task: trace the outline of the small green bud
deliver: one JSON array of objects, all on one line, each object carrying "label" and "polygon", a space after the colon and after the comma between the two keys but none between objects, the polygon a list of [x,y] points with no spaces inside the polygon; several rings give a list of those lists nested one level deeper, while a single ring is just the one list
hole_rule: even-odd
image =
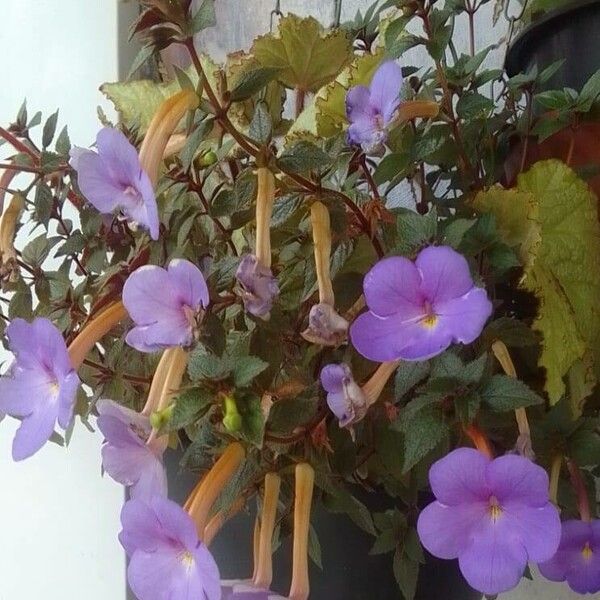
[{"label": "small green bud", "polygon": [[210,150],[198,157],[197,162],[198,167],[207,167],[217,162],[218,158],[215,152]]},{"label": "small green bud", "polygon": [[155,430],[159,430],[169,423],[172,414],[174,406],[175,405],[171,405],[160,411],[156,411],[151,413],[150,418],[150,424]]},{"label": "small green bud", "polygon": [[222,422],[227,431],[232,432],[236,432],[240,430],[243,422],[240,414],[238,411],[236,402],[233,396],[224,395],[223,398],[223,404],[224,416]]}]

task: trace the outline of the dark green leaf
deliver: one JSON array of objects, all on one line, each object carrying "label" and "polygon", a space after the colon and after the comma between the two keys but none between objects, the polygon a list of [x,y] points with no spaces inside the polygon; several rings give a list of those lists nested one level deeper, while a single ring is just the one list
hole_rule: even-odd
[{"label": "dark green leaf", "polygon": [[71,144],[68,132],[68,127],[65,125],[59,134],[56,141],[55,148],[58,153],[66,158],[68,156],[71,149]]},{"label": "dark green leaf", "polygon": [[545,401],[521,381],[507,376],[498,374],[493,376],[480,390],[482,400],[491,408],[495,411],[502,412],[543,403]]},{"label": "dark green leaf", "polygon": [[234,382],[237,387],[245,387],[251,384],[256,377],[268,367],[268,363],[255,356],[243,356],[239,357],[236,357],[233,363],[233,374]]},{"label": "dark green leaf", "polygon": [[197,33],[205,29],[216,25],[216,17],[214,5],[214,0],[203,0],[202,3],[192,18],[190,24],[190,33],[192,34]]},{"label": "dark green leaf", "polygon": [[472,92],[461,97],[457,103],[457,107],[456,108],[458,116],[466,120],[472,120],[481,117],[487,117],[494,108],[494,104],[491,99],[476,92]]},{"label": "dark green leaf", "polygon": [[208,354],[202,349],[197,349],[191,353],[188,363],[188,372],[192,380],[222,380],[229,376],[231,372],[231,364],[228,357],[220,357],[212,354]]},{"label": "dark green leaf", "polygon": [[67,255],[76,254],[80,253],[87,245],[87,241],[84,237],[80,231],[76,231],[66,239],[64,243],[59,246],[56,251],[56,256],[58,257]]},{"label": "dark green leaf", "polygon": [[262,145],[266,145],[270,140],[272,132],[272,123],[270,114],[266,103],[261,101],[256,104],[255,111],[249,127],[249,136]]},{"label": "dark green leaf", "polygon": [[132,63],[127,76],[127,79],[130,79],[143,64],[149,59],[153,56],[155,48],[152,44],[148,44],[150,45],[143,46],[139,51]]},{"label": "dark green leaf", "polygon": [[278,164],[282,170],[293,173],[300,173],[314,171],[321,171],[327,168],[331,163],[331,158],[318,147],[307,141],[300,141],[290,148],[286,149],[278,159]]},{"label": "dark green leaf", "polygon": [[397,401],[402,399],[404,395],[414,388],[416,385],[426,378],[430,371],[430,365],[428,361],[420,362],[408,362],[402,361],[395,373],[395,397]]},{"label": "dark green leaf", "polygon": [[51,190],[44,182],[40,182],[36,187],[34,200],[35,210],[35,218],[47,227],[51,216],[53,205],[53,194]]},{"label": "dark green leaf", "polygon": [[242,101],[247,99],[254,95],[274,79],[279,71],[279,68],[267,67],[262,67],[250,70],[243,73],[230,93],[232,102]]},{"label": "dark green leaf", "polygon": [[168,431],[178,430],[187,427],[195,422],[200,412],[206,410],[214,400],[214,393],[204,388],[193,388],[184,391],[176,398],[170,418],[167,424]]},{"label": "dark green leaf", "polygon": [[393,565],[394,576],[405,600],[414,600],[419,570],[419,564],[411,559],[404,553],[397,551],[394,556]]},{"label": "dark green leaf", "polygon": [[185,144],[179,155],[184,171],[189,171],[199,146],[204,139],[212,129],[214,122],[212,118],[207,118],[199,123],[187,139]]},{"label": "dark green leaf", "polygon": [[58,110],[50,116],[45,123],[43,129],[42,140],[42,144],[43,148],[49,147],[54,137],[57,125],[58,115]]},{"label": "dark green leaf", "polygon": [[398,210],[396,221],[398,244],[396,250],[403,254],[411,254],[416,252],[433,241],[437,232],[437,214],[435,208],[426,215],[421,215],[407,209]]}]

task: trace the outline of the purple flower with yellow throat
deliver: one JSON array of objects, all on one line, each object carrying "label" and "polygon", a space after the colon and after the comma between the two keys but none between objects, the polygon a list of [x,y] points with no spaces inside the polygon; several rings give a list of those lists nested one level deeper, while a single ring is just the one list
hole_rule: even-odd
[{"label": "purple flower with yellow throat", "polygon": [[362,85],[355,86],[349,89],[346,96],[346,113],[350,125],[348,129],[348,143],[360,145],[366,153],[376,153],[381,150],[387,138],[387,128],[391,123],[400,104],[400,91],[403,81],[401,68],[394,61],[386,61],[376,70],[369,87]]},{"label": "purple flower with yellow throat", "polygon": [[103,399],[97,403],[98,417],[97,424],[105,439],[102,449],[102,464],[104,469],[115,481],[130,488],[130,494],[132,498],[148,499],[157,496],[167,496],[167,480],[162,460],[163,446],[157,442],[147,444],[152,429],[149,418],[110,400]]},{"label": "purple flower with yellow throat", "polygon": [[129,557],[127,576],[130,587],[139,600],[221,600],[221,591],[219,570],[208,548],[198,538],[194,521],[178,504],[162,497],[155,497],[148,500],[134,499],[126,503],[121,514],[122,531],[118,537]]},{"label": "purple flower with yellow throat", "polygon": [[97,133],[96,144],[97,151],[75,147],[70,151],[70,164],[77,172],[79,188],[90,203],[102,214],[109,214],[119,211],[128,219],[148,230],[152,239],[158,239],[159,231],[159,222],[157,205],[151,180],[140,164],[140,160],[136,149],[122,132],[115,128],[105,127]]},{"label": "purple flower with yellow throat", "polygon": [[72,418],[76,395],[81,381],[73,368],[62,333],[48,319],[36,318],[30,323],[18,317],[11,322],[6,331],[10,350],[15,354],[15,358],[7,374],[0,379],[0,414],[7,414],[22,421],[13,441],[12,452],[14,460],[21,460],[29,457],[39,450],[48,440],[54,431],[56,423],[63,429],[67,429]]},{"label": "purple flower with yellow throat", "polygon": [[369,310],[358,317],[350,327],[351,340],[357,351],[368,359],[379,362],[397,360],[417,361],[427,359],[441,353],[453,343],[471,343],[479,336],[492,311],[492,305],[485,290],[474,285],[466,259],[450,247],[442,246],[438,247],[430,246],[421,251],[414,262],[406,258],[397,256],[386,258],[378,262],[366,275],[363,284],[365,299]]},{"label": "purple flower with yellow throat", "polygon": [[133,272],[125,283],[122,296],[124,305],[136,325],[128,334],[126,340],[128,344],[142,352],[153,352],[175,346],[187,347],[193,343],[200,322],[209,303],[209,292],[204,278],[200,270],[188,260],[176,259],[171,261],[166,269],[152,265],[146,265]]},{"label": "purple flower with yellow throat", "polygon": [[558,582],[566,581],[571,589],[579,594],[596,593],[600,592],[600,520],[585,521],[581,520],[568,520],[563,523],[560,544],[556,553],[551,559],[538,565],[541,574],[549,580]]},{"label": "purple flower with yellow throat", "polygon": [[459,448],[433,464],[429,473],[430,484],[436,499],[421,512],[417,526],[418,534],[425,548],[433,555],[445,559],[458,559],[461,572],[472,587],[485,594],[494,595],[512,589],[519,583],[528,561],[541,562],[549,560],[558,548],[561,532],[559,514],[548,498],[548,476],[544,470],[527,459],[516,455],[506,455],[493,460],[475,449]]},{"label": "purple flower with yellow throat", "polygon": [[262,318],[267,318],[279,293],[279,288],[277,280],[273,275],[270,268],[260,263],[255,255],[248,254],[242,257],[236,273],[236,278],[238,285],[238,291],[243,301],[245,309],[252,315]]}]

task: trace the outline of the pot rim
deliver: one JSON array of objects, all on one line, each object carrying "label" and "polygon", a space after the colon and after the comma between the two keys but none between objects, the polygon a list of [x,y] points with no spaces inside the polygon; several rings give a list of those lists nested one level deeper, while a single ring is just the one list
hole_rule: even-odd
[{"label": "pot rim", "polygon": [[520,61],[523,50],[540,38],[545,36],[552,27],[559,21],[561,27],[569,27],[570,20],[562,18],[566,15],[595,8],[600,8],[600,0],[579,0],[566,6],[559,8],[550,11],[534,22],[530,24],[514,39],[509,48],[504,63],[504,67],[508,75],[512,76],[516,75],[522,71]]}]

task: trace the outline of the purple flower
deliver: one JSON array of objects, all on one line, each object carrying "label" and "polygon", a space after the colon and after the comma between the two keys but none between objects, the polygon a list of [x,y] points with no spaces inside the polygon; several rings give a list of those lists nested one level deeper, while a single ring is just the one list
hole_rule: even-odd
[{"label": "purple flower", "polygon": [[279,292],[278,284],[270,269],[259,263],[255,255],[245,255],[242,259],[237,269],[236,276],[239,286],[239,292],[242,298],[246,310],[251,314],[258,317],[266,317],[272,308],[274,299],[278,296]]},{"label": "purple flower", "polygon": [[121,131],[110,127],[105,127],[99,131],[96,140],[97,153],[91,150],[75,147],[70,152],[70,164],[77,171],[79,187],[90,203],[101,213],[107,214],[119,210],[128,218],[147,229],[154,240],[158,239],[159,223],[157,205],[152,184],[146,172],[142,169],[137,151]]},{"label": "purple flower", "polygon": [[323,368],[320,375],[321,383],[327,394],[327,402],[329,407],[338,419],[340,427],[347,427],[364,418],[368,407],[366,396],[359,385],[355,383],[350,367],[344,363],[339,364],[329,364]]},{"label": "purple flower", "polygon": [[366,153],[376,153],[381,149],[387,138],[386,128],[391,122],[400,103],[400,90],[403,80],[401,68],[392,61],[385,61],[380,66],[373,76],[370,86],[359,85],[349,89],[346,96],[346,112],[350,125],[348,129],[348,143],[360,145]]},{"label": "purple flower", "polygon": [[130,493],[132,498],[148,499],[154,496],[167,496],[167,480],[162,461],[162,448],[146,444],[151,431],[149,418],[110,400],[100,400],[97,405],[99,416],[96,423],[105,437],[105,442],[102,448],[102,462],[104,470],[116,481],[125,486],[130,486]]},{"label": "purple flower", "polygon": [[333,346],[338,346],[346,340],[349,325],[347,320],[337,313],[331,305],[324,303],[319,303],[312,306],[309,315],[309,326],[301,335],[309,342],[322,345]]},{"label": "purple flower", "polygon": [[263,590],[257,589],[250,584],[252,583],[241,581],[221,581],[222,596],[221,600],[286,600],[285,598],[275,593],[268,590]]},{"label": "purple flower", "polygon": [[121,514],[122,529],[119,538],[130,559],[127,574],[129,585],[139,600],[221,600],[221,591],[219,570],[209,550],[198,538],[193,520],[178,504],[162,497],[155,497],[147,501],[136,499],[126,502]]},{"label": "purple flower", "polygon": [[18,318],[11,322],[6,331],[11,351],[15,354],[15,358],[7,374],[0,379],[0,412],[22,420],[13,442],[12,453],[14,460],[21,460],[29,457],[39,450],[52,435],[56,422],[65,430],[68,426],[72,418],[76,395],[80,382],[76,372],[72,367],[66,345],[61,333],[48,319],[36,318],[30,323]]},{"label": "purple flower", "polygon": [[352,342],[358,352],[370,360],[382,362],[400,359],[410,361],[425,360],[443,352],[452,342],[471,343],[479,336],[486,321],[492,313],[492,306],[484,289],[474,286],[467,262],[464,257],[449,247],[431,247],[424,248],[413,262],[405,258],[396,256],[381,260],[365,276],[363,286],[366,301],[369,311],[359,316],[351,326],[350,333]]},{"label": "purple flower", "polygon": [[437,499],[423,510],[418,520],[417,529],[422,543],[431,554],[444,559],[458,559],[461,572],[472,587],[488,595],[494,595],[511,589],[518,584],[528,561],[539,562],[546,561],[555,554],[560,538],[560,519],[557,511],[548,498],[548,477],[544,470],[527,459],[516,455],[508,455],[492,460],[475,449],[459,448],[433,464],[429,473],[431,488]]},{"label": "purple flower", "polygon": [[204,310],[209,305],[209,292],[201,271],[188,260],[176,259],[170,262],[167,269],[152,265],[147,265],[139,268],[131,274],[125,283],[122,296],[123,302],[135,325],[126,338],[127,343],[141,352],[153,352],[173,346],[189,346],[193,341]]},{"label": "purple flower", "polygon": [[552,581],[567,581],[571,589],[580,594],[600,592],[600,520],[595,520],[588,522],[577,520],[569,520],[562,523],[562,534],[557,552],[551,559],[538,565],[543,576]]}]

